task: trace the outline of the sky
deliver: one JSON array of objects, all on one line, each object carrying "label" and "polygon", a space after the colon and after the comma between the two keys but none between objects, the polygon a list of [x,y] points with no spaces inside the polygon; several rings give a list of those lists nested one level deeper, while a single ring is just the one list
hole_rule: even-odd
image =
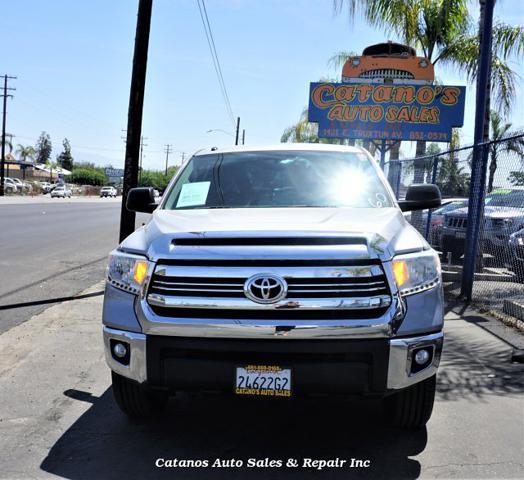
[{"label": "sky", "polygon": [[[53,156],[60,154],[62,139],[69,138],[75,162],[88,161],[103,166],[123,167],[125,146],[122,137],[126,124],[138,0],[17,0],[3,3],[0,27],[3,33],[0,54],[0,73],[18,77],[9,84],[17,90],[8,102],[7,132],[14,135],[13,144],[33,145],[44,129],[52,136]],[[323,77],[337,77],[341,72],[328,68],[328,58],[340,51],[361,52],[367,45],[397,38],[369,26],[361,19],[350,21],[346,12],[334,15],[332,0],[207,0],[206,5],[224,78],[234,115],[241,117],[241,130],[246,129],[246,144],[277,144],[284,129],[296,122],[308,101],[309,83]],[[145,136],[143,168],[163,169],[165,162],[164,145],[173,145],[169,164],[180,164],[183,151],[186,157],[202,147],[232,145],[234,129],[222,98],[200,17],[196,0],[154,0],[142,132]],[[524,25],[521,0],[498,0],[494,16],[508,23]],[[516,103],[509,119],[515,127],[524,127],[524,109],[523,94],[524,62],[511,64],[520,76]],[[471,143],[473,136],[475,88],[468,86],[462,144]],[[436,75],[446,85],[467,85],[465,75],[437,64]],[[403,142],[401,153],[408,157],[414,151],[409,142]],[[471,2],[471,14],[478,17],[478,2]]]}]

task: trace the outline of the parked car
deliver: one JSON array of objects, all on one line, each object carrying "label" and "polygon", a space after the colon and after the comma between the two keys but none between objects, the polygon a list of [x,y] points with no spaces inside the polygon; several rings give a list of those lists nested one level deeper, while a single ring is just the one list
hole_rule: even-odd
[{"label": "parked car", "polygon": [[51,192],[50,196],[52,197],[50,198],[66,198],[66,197],[70,198],[72,197],[72,193],[70,189],[65,185],[59,185],[54,188]]},{"label": "parked car", "polygon": [[[445,214],[464,207],[468,205],[468,199],[464,198],[456,198],[452,199],[447,199],[442,201],[442,206],[432,212],[430,224],[430,236],[429,241],[432,246],[440,250],[441,246],[442,229],[444,222]],[[428,220],[428,214],[426,211],[423,215],[424,226],[426,225]]]},{"label": "parked car", "polygon": [[52,185],[48,182],[39,182],[42,193],[45,194],[49,193],[52,189]]},{"label": "parked car", "polygon": [[112,186],[105,186],[107,187],[102,187],[102,189],[100,191],[100,198],[105,197],[111,197],[116,198],[117,194],[117,189]]},{"label": "parked car", "polygon": [[18,193],[19,191],[17,184],[14,182],[8,177],[4,177],[4,189],[5,193],[9,193],[11,194]]},{"label": "parked car", "polygon": [[8,177],[11,181],[15,183],[20,193],[31,193],[32,191],[32,185],[17,178]]},{"label": "parked car", "polygon": [[[484,223],[482,231],[482,238],[485,251],[499,257],[507,247],[510,235],[524,227],[524,187],[513,187],[496,189],[486,196],[484,210]],[[452,260],[456,261],[463,255],[468,221],[468,207],[457,209],[444,215],[445,219],[442,229],[442,251],[451,252]]]},{"label": "parked car", "polygon": [[409,187],[405,201],[398,202],[373,158],[361,148],[321,144],[281,144],[263,148],[205,149],[194,155],[173,179],[158,205],[152,188],[131,189],[126,200],[129,211],[153,213],[150,222],[126,238],[110,255],[103,311],[105,355],[112,374],[113,391],[117,404],[127,415],[137,417],[159,412],[172,392],[188,390],[228,392],[238,396],[286,398],[314,394],[364,395],[384,399],[392,422],[405,427],[422,427],[431,415],[443,339],[443,296],[438,255],[402,216],[402,210],[438,208],[441,196],[436,185],[416,185]]},{"label": "parked car", "polygon": [[509,260],[507,265],[515,274],[518,280],[524,282],[524,228],[510,235],[508,248],[509,252]]}]

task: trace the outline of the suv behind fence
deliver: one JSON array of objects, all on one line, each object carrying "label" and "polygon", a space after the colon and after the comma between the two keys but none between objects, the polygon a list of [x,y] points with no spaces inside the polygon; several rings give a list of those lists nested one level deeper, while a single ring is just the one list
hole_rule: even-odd
[{"label": "suv behind fence", "polygon": [[[483,155],[487,157],[486,187],[483,209],[472,214],[482,217],[475,270],[472,298],[474,302],[494,311],[524,317],[524,132],[516,132],[501,139],[481,145]],[[467,236],[471,169],[473,146],[440,152],[435,147],[432,154],[417,158],[391,161],[386,165],[385,171],[398,199],[404,198],[407,186],[413,183],[433,183],[439,186],[443,198],[441,207],[431,211],[413,212],[406,217],[441,255],[444,277],[448,281],[447,292],[452,295],[459,295],[461,285],[465,246],[470,240]]]}]

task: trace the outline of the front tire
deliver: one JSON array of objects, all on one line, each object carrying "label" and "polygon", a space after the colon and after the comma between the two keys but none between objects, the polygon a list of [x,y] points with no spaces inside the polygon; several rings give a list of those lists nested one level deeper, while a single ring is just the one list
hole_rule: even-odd
[{"label": "front tire", "polygon": [[128,416],[135,419],[148,418],[161,412],[167,404],[168,396],[166,392],[159,392],[148,389],[112,371],[112,387],[115,400],[122,412]]},{"label": "front tire", "polygon": [[436,375],[433,376],[386,398],[386,407],[388,416],[394,426],[409,429],[419,429],[425,426],[431,416],[433,408],[436,388]]}]

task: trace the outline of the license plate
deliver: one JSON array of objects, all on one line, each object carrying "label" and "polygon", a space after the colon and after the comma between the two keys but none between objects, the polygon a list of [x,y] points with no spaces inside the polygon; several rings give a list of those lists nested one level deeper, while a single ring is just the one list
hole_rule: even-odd
[{"label": "license plate", "polygon": [[236,368],[236,376],[235,393],[239,395],[261,396],[268,397],[291,397],[291,369],[283,368],[279,366],[269,365],[248,365]]},{"label": "license plate", "polygon": [[456,238],[462,239],[466,237],[466,232],[456,232]]}]

